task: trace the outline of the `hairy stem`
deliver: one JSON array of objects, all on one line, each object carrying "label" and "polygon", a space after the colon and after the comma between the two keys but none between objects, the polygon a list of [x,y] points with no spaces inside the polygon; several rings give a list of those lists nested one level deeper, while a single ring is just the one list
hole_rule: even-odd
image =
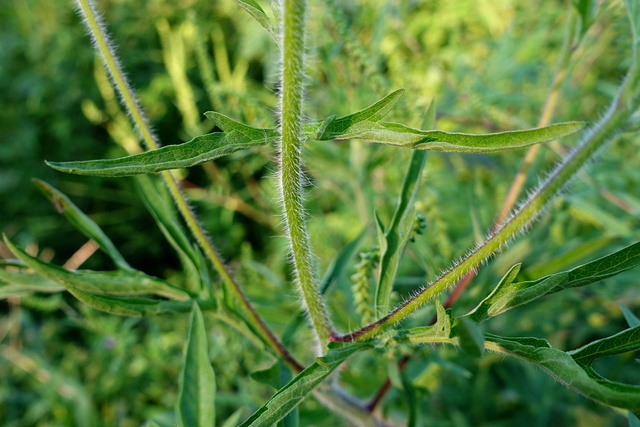
[{"label": "hairy stem", "polygon": [[527,227],[588,161],[603,147],[622,131],[626,122],[637,107],[634,102],[637,98],[635,94],[636,84],[640,74],[638,64],[634,63],[625,80],[617,97],[601,120],[585,133],[580,143],[553,171],[521,207],[478,247],[471,252],[452,268],[382,319],[352,333],[333,338],[337,341],[364,341],[388,329],[401,321],[418,308],[455,283],[468,272],[476,268],[500,249],[504,245]]},{"label": "hairy stem", "polygon": [[306,0],[284,0],[282,6],[281,52],[282,72],[280,102],[280,130],[281,134],[280,149],[280,186],[285,222],[290,240],[294,269],[313,328],[320,343],[326,342],[332,334],[330,321],[314,275],[310,242],[307,232],[303,206],[303,176],[301,155],[304,143],[302,132],[302,119],[305,42],[305,28]]},{"label": "hairy stem", "polygon": [[[302,367],[279,341],[253,308],[246,296],[231,274],[214,245],[208,237],[190,206],[180,187],[177,179],[171,171],[162,171],[161,175],[179,211],[196,240],[203,250],[205,254],[228,287],[234,294],[252,325],[259,333],[262,339],[296,371],[301,371]],[[161,147],[154,135],[142,110],[124,74],[110,43],[105,29],[91,0],[76,0],[85,22],[115,86],[119,93],[123,104],[140,133],[146,147],[152,150]]]}]

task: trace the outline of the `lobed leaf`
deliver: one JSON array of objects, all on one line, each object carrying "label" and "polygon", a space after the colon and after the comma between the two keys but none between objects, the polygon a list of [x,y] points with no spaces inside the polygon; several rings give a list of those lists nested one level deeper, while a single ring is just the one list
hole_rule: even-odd
[{"label": "lobed leaf", "polygon": [[61,283],[67,290],[70,286],[81,292],[88,292],[104,294],[127,295],[153,294],[180,300],[186,300],[190,298],[190,294],[185,291],[157,278],[152,277],[136,270],[120,270],[112,272],[99,272],[86,270],[82,271],[70,271],[31,256],[17,247],[5,236],[5,242],[11,251],[27,266],[46,278]]},{"label": "lobed leaf", "polygon": [[88,237],[96,242],[101,248],[114,262],[119,267],[127,270],[131,270],[130,266],[109,238],[96,223],[85,214],[74,204],[70,200],[67,196],[52,186],[45,182],[34,178],[33,181],[44,194],[49,197],[59,213],[64,214],[69,221],[80,231]]},{"label": "lobed leaf", "polygon": [[372,347],[372,343],[352,343],[348,344],[336,343],[331,343],[329,352],[325,356],[317,358],[315,363],[306,368],[275,394],[247,420],[240,427],[272,426],[287,415],[291,411],[347,358],[354,353]]},{"label": "lobed leaf", "polygon": [[489,317],[495,316],[515,307],[529,302],[548,294],[560,291],[569,288],[585,286],[608,278],[633,268],[640,264],[640,241],[621,250],[575,268],[571,270],[549,275],[533,281],[513,282],[519,270],[519,265],[514,266],[505,276],[488,297],[487,297],[471,312],[466,316],[478,323]]},{"label": "lobed leaf", "polygon": [[191,312],[182,368],[179,381],[178,399],[176,404],[178,417],[182,426],[189,427],[210,427],[215,425],[215,397],[216,391],[215,374],[209,359],[206,331],[203,316],[197,304],[193,304]]},{"label": "lobed leaf", "polygon": [[[82,175],[107,176],[116,177],[158,172],[165,170],[182,168],[197,165],[238,151],[257,146],[261,146],[277,140],[277,132],[273,129],[260,129],[242,125],[227,133],[220,132],[202,135],[182,144],[172,145],[122,158],[84,161],[64,162],[47,162],[48,165],[59,171]],[[207,117],[227,123],[232,121],[221,114],[215,113],[207,113]]]},{"label": "lobed leaf", "polygon": [[[590,359],[584,355],[590,355],[595,358],[619,352],[616,346],[621,334],[628,338],[632,336],[633,345],[623,346],[618,349],[626,351],[630,348],[639,349],[640,345],[637,341],[637,336],[640,328],[633,328],[615,336],[600,340],[573,352],[568,353],[552,348],[547,341],[535,338],[507,338],[489,334],[485,334],[486,344],[487,349],[507,354],[539,366],[560,382],[577,392],[589,398],[611,406],[627,409],[636,412],[640,409],[640,386],[625,384],[611,381],[599,376],[589,367],[576,361],[575,354],[585,356],[580,362],[585,362]],[[600,347],[598,355],[594,354],[594,349]]]}]

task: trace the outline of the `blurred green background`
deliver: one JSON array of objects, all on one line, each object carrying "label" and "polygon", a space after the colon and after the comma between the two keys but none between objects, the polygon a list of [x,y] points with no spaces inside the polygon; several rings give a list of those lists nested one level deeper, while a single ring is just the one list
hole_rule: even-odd
[{"label": "blurred green background", "polygon": [[[547,95],[571,8],[566,1],[463,0],[455,1],[312,0],[306,114],[312,119],[348,114],[403,86],[408,92],[387,119],[420,127],[422,113],[433,99],[437,103],[438,129],[477,133],[535,127]],[[44,162],[116,157],[136,150],[137,142],[71,2],[0,0],[0,230],[33,254],[63,265],[86,241],[29,182],[32,176],[47,181],[64,192],[106,231],[134,267],[177,283],[185,281],[178,260],[143,206],[130,180],[70,176],[48,169]],[[56,294],[6,299],[0,305],[0,424],[4,426],[138,426],[150,421],[171,426],[187,316],[138,319],[114,317],[85,307],[68,295]],[[175,144],[214,129],[202,114],[213,109],[257,127],[275,126],[278,49],[265,31],[230,0],[216,2],[111,0],[98,2],[126,70],[162,144]],[[562,387],[536,368],[491,355],[477,361],[448,348],[419,348],[407,368],[425,426],[510,425],[626,426],[625,413],[598,405]],[[574,266],[635,242],[640,236],[640,152],[633,135],[623,135],[572,185],[570,193],[559,197],[532,230],[482,269],[474,284],[454,308],[456,315],[474,306],[514,262],[523,262],[523,278],[533,278]],[[187,193],[211,236],[270,325],[280,333],[299,303],[291,282],[277,204],[273,147],[264,147],[181,172]],[[520,151],[489,155],[429,153],[417,209],[427,217],[427,229],[408,250],[401,265],[397,297],[410,294],[478,242],[491,225],[524,152]],[[410,151],[356,142],[310,143],[307,148],[309,225],[320,274],[340,249],[368,227],[363,249],[375,243],[374,208],[388,220],[410,155]],[[501,316],[485,325],[488,331],[506,335],[543,337],[561,349],[571,349],[626,328],[619,304],[640,312],[637,270],[586,288],[564,292]],[[553,121],[596,120],[613,96],[629,62],[629,33],[622,0],[601,2],[595,23],[575,50]],[[272,359],[217,320],[209,318],[211,353],[218,384],[217,406],[219,422],[251,414],[274,390],[249,378],[251,372],[268,367]],[[343,386],[364,399],[373,395],[404,350],[356,355],[343,370]],[[358,327],[350,285],[351,266],[328,299],[337,325],[344,330]],[[631,355],[603,360],[597,370],[613,379],[640,384],[640,368]],[[394,386],[380,410],[399,424],[406,415],[408,399],[396,372]],[[301,410],[301,425],[346,425],[311,398]],[[545,172],[575,140],[574,136],[542,149],[533,169]],[[105,270],[114,268],[106,257],[96,252],[81,267]],[[412,322],[429,320],[432,310],[420,310]],[[293,350],[305,357],[304,336]],[[538,181],[535,172],[526,180],[529,189]],[[12,257],[2,245],[0,255]]]}]

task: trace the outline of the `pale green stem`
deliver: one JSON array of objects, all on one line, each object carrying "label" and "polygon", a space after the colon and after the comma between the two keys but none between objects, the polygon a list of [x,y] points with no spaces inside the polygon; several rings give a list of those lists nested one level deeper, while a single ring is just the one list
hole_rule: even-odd
[{"label": "pale green stem", "polygon": [[[212,242],[207,236],[181,189],[177,179],[171,171],[160,172],[179,211],[196,240],[203,250],[205,254],[228,287],[235,295],[252,325],[259,333],[264,341],[296,371],[301,371],[302,367],[279,341],[253,308],[246,296],[231,274]],[[153,134],[143,111],[139,105],[133,92],[111,47],[105,30],[93,5],[91,0],[76,0],[89,29],[96,46],[119,93],[123,104],[131,116],[132,120],[138,129],[146,146],[152,150],[161,146]]]},{"label": "pale green stem", "polygon": [[637,97],[635,93],[640,74],[638,64],[634,63],[617,96],[604,117],[585,134],[580,143],[555,169],[519,209],[477,248],[451,269],[385,317],[359,330],[346,335],[333,338],[338,341],[364,341],[388,329],[401,321],[418,308],[455,283],[464,275],[479,266],[530,224],[544,208],[597,152],[624,130],[624,125],[637,107],[635,103]]},{"label": "pale green stem", "polygon": [[281,37],[282,55],[282,81],[280,99],[280,130],[281,134],[280,153],[280,186],[285,222],[289,236],[296,277],[314,330],[321,343],[326,342],[332,335],[331,324],[314,276],[310,240],[306,230],[306,224],[303,205],[303,176],[301,155],[304,144],[302,133],[305,37],[306,0],[284,0],[282,14],[282,33]]}]

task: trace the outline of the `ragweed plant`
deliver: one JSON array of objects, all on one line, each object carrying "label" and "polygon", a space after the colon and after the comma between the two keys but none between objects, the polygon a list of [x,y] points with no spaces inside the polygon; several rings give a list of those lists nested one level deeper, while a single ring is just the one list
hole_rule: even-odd
[{"label": "ragweed plant", "polygon": [[[98,225],[76,207],[66,195],[42,181],[35,182],[73,224],[101,247],[118,268],[115,272],[83,271],[62,268],[31,255],[5,237],[5,243],[19,260],[0,273],[6,291],[20,293],[66,291],[92,308],[123,316],[190,315],[183,360],[178,382],[179,391],[175,411],[179,425],[208,426],[215,424],[216,375],[210,363],[205,319],[208,314],[232,325],[278,358],[273,371],[257,373],[255,378],[271,382],[273,375],[288,379],[273,396],[242,423],[247,426],[269,426],[285,419],[294,423],[297,405],[311,395],[355,425],[369,426],[391,424],[375,410],[386,390],[382,388],[371,403],[363,403],[327,378],[356,353],[435,344],[451,345],[477,358],[494,351],[540,367],[561,383],[595,401],[640,415],[640,387],[602,378],[593,367],[595,360],[640,349],[640,322],[628,313],[630,328],[570,351],[557,350],[542,338],[508,337],[482,332],[480,323],[522,305],[566,289],[586,286],[636,267],[640,261],[640,242],[575,268],[531,280],[517,280],[522,265],[513,265],[499,282],[469,313],[455,317],[436,297],[473,274],[496,253],[528,228],[552,201],[601,150],[622,133],[637,130],[640,101],[640,6],[633,0],[626,1],[632,36],[629,71],[602,117],[590,126],[578,121],[549,124],[559,84],[554,81],[548,106],[538,128],[483,134],[473,134],[433,130],[436,116],[433,104],[425,116],[422,129],[383,120],[394,109],[405,90],[398,89],[362,110],[340,117],[331,114],[322,120],[308,120],[304,115],[305,71],[308,62],[307,25],[309,11],[306,0],[284,0],[273,5],[275,23],[254,0],[235,0],[252,15],[272,37],[280,51],[278,126],[258,129],[215,111],[204,114],[220,131],[202,135],[182,144],[161,147],[120,65],[105,28],[90,0],[78,0],[78,7],[113,84],[147,151],[116,159],[48,162],[53,169],[73,174],[115,177],[133,176],[141,197],[196,284],[188,289],[135,270]],[[414,211],[429,151],[464,153],[490,153],[519,149],[554,140],[581,131],[580,142],[509,215],[500,214],[491,232],[475,247],[432,282],[427,283],[394,307],[393,294],[401,260],[411,241],[425,226],[425,219]],[[293,274],[304,312],[292,320],[280,338],[257,310],[194,213],[173,170],[198,165],[245,149],[274,145],[280,206]],[[357,250],[359,239],[343,249],[321,279],[316,265],[305,207],[304,149],[309,145],[353,140],[359,140],[413,150],[390,221],[375,213],[378,249],[363,256],[354,279],[357,312],[364,326],[340,331],[333,320],[326,292]],[[293,354],[288,345],[306,315],[314,344],[313,362],[305,361],[309,354]],[[404,328],[399,327],[413,312],[431,303],[437,313],[432,325]],[[570,28],[589,25],[591,2],[579,1]],[[570,32],[560,60],[558,79],[562,78],[576,34]],[[202,128],[189,108],[191,95],[183,92],[179,108],[190,111],[189,130]],[[503,210],[509,211],[521,184],[515,183]],[[178,66],[170,70],[174,79],[185,82]],[[164,185],[160,187],[146,174],[159,173]],[[158,25],[159,31],[170,39],[166,22]],[[416,423],[413,412],[407,418],[409,424]],[[208,274],[212,266],[220,280]],[[183,221],[173,214],[175,206]],[[375,286],[369,291],[369,276]]]}]

